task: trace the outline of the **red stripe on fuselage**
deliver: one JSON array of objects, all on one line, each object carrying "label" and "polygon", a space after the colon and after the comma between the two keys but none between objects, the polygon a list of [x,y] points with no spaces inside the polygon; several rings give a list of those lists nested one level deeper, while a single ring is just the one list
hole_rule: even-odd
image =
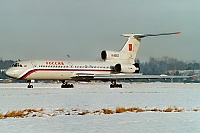
[{"label": "red stripe on fuselage", "polygon": [[46,71],[50,72],[48,71],[55,72],[59,71],[70,72],[76,72],[85,71],[89,72],[87,71],[96,72],[112,72],[112,70],[99,70],[85,69],[87,70],[83,69],[33,69],[35,70],[31,70],[29,71],[20,78],[21,79],[25,79],[32,74],[39,71]]}]

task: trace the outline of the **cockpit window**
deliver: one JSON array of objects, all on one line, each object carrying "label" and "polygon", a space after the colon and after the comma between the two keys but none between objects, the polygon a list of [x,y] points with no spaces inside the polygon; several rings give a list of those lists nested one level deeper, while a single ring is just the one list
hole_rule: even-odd
[{"label": "cockpit window", "polygon": [[14,67],[22,67],[22,65],[18,63],[15,63],[11,66]]}]

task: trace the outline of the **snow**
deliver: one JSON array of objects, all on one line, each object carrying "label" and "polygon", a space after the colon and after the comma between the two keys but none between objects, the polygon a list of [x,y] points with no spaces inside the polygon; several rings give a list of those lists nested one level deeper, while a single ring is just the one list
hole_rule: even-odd
[{"label": "snow", "polygon": [[[59,133],[68,132],[113,132],[136,132],[140,133],[147,132],[151,133],[158,132],[166,133],[169,132],[200,132],[200,111],[199,113],[200,105],[200,84],[168,83],[145,83],[135,84],[123,83],[123,88],[109,89],[109,83],[85,84],[74,84],[75,88],[71,89],[60,89],[60,84],[56,84],[34,83],[34,89],[26,89],[27,84],[21,83],[11,83],[9,84],[0,84],[0,113],[5,114],[9,111],[29,109],[44,110],[44,111],[31,113],[26,117],[0,119],[0,132],[61,132]],[[118,107],[126,107],[124,108],[138,107],[144,109],[149,109],[158,108],[163,110],[169,107],[173,107],[175,106],[184,110],[181,112],[164,112],[146,111],[138,113],[134,112],[129,112],[109,114],[94,114],[93,112],[104,108],[114,110]],[[78,115],[79,112],[82,112],[87,109],[89,113],[85,115]],[[197,112],[193,110],[197,108]],[[66,114],[70,112],[70,116]]]}]

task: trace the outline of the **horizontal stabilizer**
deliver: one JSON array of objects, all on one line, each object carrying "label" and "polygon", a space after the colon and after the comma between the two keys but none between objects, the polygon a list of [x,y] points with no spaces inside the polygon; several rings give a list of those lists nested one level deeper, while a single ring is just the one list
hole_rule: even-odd
[{"label": "horizontal stabilizer", "polygon": [[127,37],[133,37],[138,38],[142,38],[150,36],[155,36],[168,35],[176,34],[180,34],[182,32],[173,32],[171,33],[167,33],[153,34],[122,34],[122,36]]},{"label": "horizontal stabilizer", "polygon": [[176,34],[180,34],[182,32],[174,32],[172,33],[167,33],[153,34],[135,34],[134,37],[138,38],[142,38],[150,36],[155,36],[168,35]]}]

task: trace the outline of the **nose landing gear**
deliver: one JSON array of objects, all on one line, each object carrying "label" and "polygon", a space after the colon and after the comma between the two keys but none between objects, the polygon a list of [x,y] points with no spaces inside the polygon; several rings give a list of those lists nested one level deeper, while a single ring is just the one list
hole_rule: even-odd
[{"label": "nose landing gear", "polygon": [[27,87],[28,88],[33,88],[33,85],[31,85],[31,80],[27,80],[28,84],[29,83]]}]

